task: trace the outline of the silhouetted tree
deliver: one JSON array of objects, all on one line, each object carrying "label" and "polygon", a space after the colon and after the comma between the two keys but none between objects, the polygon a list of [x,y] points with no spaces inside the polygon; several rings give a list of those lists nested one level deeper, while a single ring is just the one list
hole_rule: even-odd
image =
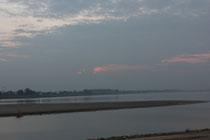
[{"label": "silhouetted tree", "polygon": [[24,91],[26,95],[31,95],[37,93],[29,88],[26,88]]},{"label": "silhouetted tree", "polygon": [[17,93],[17,95],[24,95],[24,91],[22,90],[18,90]]}]

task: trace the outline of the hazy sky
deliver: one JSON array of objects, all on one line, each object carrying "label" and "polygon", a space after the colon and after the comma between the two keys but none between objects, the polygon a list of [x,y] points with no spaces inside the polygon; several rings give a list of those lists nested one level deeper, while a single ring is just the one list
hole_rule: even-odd
[{"label": "hazy sky", "polygon": [[35,90],[55,91],[60,90],[76,90],[101,88],[124,89],[210,89],[210,0],[0,0],[0,90],[15,90],[28,87]]}]

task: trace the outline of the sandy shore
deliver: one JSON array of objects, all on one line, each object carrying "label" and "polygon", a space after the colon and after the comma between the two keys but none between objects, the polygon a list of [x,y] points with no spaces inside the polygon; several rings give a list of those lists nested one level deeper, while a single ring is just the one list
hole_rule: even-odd
[{"label": "sandy shore", "polygon": [[181,132],[172,132],[168,133],[150,134],[140,135],[126,136],[122,136],[106,138],[90,139],[87,140],[210,140],[210,129],[202,129],[200,130],[188,130]]},{"label": "sandy shore", "polygon": [[20,117],[24,115],[49,114],[55,113],[74,112],[92,111],[103,110],[111,110],[118,109],[137,108],[155,107],[166,106],[179,105],[192,104],[199,103],[203,103],[203,101],[180,101],[172,100],[174,101],[168,100],[170,101],[145,101],[125,102],[107,102],[87,103],[78,103],[58,104],[30,104],[10,105],[0,105],[0,117],[13,116]]}]

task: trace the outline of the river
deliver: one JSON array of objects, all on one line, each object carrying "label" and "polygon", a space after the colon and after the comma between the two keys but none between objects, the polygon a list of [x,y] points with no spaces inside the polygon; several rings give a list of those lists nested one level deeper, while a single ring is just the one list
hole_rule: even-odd
[{"label": "river", "polygon": [[[18,119],[14,117],[6,117],[0,118],[0,138],[3,140],[33,140],[44,139],[55,140],[59,139],[64,140],[84,140],[90,138],[106,137],[122,135],[128,135],[163,132],[178,131],[189,129],[193,129],[210,128],[210,103],[202,103],[199,104],[175,106],[159,107],[150,108],[128,109],[104,111],[88,112],[70,113],[47,115],[24,116],[23,118]],[[184,93],[178,92],[180,93],[156,93],[138,94],[116,95],[110,95],[70,97],[45,98],[41,99],[3,100],[0,101],[1,104],[11,104],[24,103],[28,104],[33,103],[61,103],[84,102],[99,102],[120,101],[124,101],[167,100],[210,100],[210,92],[200,92]]]}]

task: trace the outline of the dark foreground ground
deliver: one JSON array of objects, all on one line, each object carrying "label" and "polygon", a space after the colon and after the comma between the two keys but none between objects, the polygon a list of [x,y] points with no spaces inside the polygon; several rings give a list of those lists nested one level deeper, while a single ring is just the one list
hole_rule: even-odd
[{"label": "dark foreground ground", "polygon": [[198,103],[202,103],[205,101],[182,101],[171,100],[167,101],[145,101],[125,102],[107,102],[87,103],[78,103],[58,104],[29,104],[9,105],[0,105],[0,117],[12,116],[21,117],[25,115],[36,115],[57,113],[72,112],[94,111],[103,110],[125,109],[132,108],[139,108],[154,107],[169,106],[178,105],[193,104]]},{"label": "dark foreground ground", "polygon": [[88,140],[210,140],[210,129],[203,129],[199,130],[188,130],[181,132],[172,132],[168,133],[150,134],[140,135],[126,136],[122,136],[106,138],[90,139]]}]

